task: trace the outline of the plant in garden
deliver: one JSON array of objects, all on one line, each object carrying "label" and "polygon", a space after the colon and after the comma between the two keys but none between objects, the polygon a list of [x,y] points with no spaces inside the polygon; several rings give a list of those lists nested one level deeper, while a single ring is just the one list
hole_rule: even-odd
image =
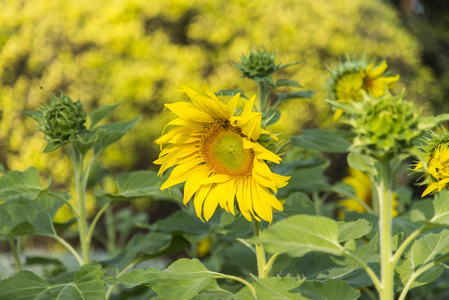
[{"label": "plant in garden", "polygon": [[[63,151],[72,159],[76,194],[74,205],[69,194],[53,191],[50,179],[43,187],[37,168],[7,172],[0,179],[0,238],[8,240],[17,270],[15,274],[0,273],[0,299],[116,299],[281,299],[358,299],[362,292],[372,299],[392,300],[396,297],[403,300],[410,290],[436,280],[445,271],[449,250],[449,195],[446,162],[449,158],[449,135],[445,129],[429,133],[437,124],[449,119],[449,115],[422,118],[413,104],[404,100],[403,93],[394,96],[388,89],[399,77],[385,74],[386,61],[376,64],[350,60],[341,65],[332,88],[329,103],[342,111],[338,119],[350,128],[334,130],[313,129],[303,130],[300,136],[278,141],[279,134],[268,128],[280,119],[279,103],[286,100],[311,97],[313,92],[305,89],[296,81],[276,77],[283,68],[297,64],[278,65],[274,52],[256,49],[235,64],[242,73],[242,80],[251,80],[258,88],[259,94],[248,99],[242,91],[226,89],[214,92],[206,87],[205,96],[183,85],[180,89],[189,99],[164,105],[175,115],[155,142],[162,148],[155,164],[160,165],[159,173],[152,171],[137,171],[103,179],[93,175],[94,163],[105,149],[117,141],[135,125],[138,119],[110,124],[98,125],[119,106],[103,106],[87,114],[81,104],[62,94],[37,110],[23,112],[35,120],[47,143],[44,152]],[[436,194],[433,201],[425,200],[414,204],[409,211],[394,218],[393,189],[399,164],[411,154],[421,159],[415,169],[424,173],[425,194]],[[22,247],[26,238],[32,235],[49,237],[63,245],[76,260],[76,266],[51,258],[31,257]],[[167,200],[179,207],[171,215],[153,220],[143,212],[136,213],[127,207],[112,207],[115,203],[149,197],[154,201]],[[329,163],[321,152],[349,153],[348,164],[359,173],[341,183],[330,184],[322,173]],[[95,191],[100,208],[91,220],[86,216],[86,194],[88,182],[107,183]],[[348,198],[340,202],[347,206],[343,220],[335,220],[335,204],[323,202],[333,192]],[[74,219],[66,224],[55,224],[54,215],[64,204],[72,211]],[[74,223],[78,226],[80,250],[64,235],[68,226]],[[52,265],[42,276],[24,269],[33,263]],[[101,258],[96,255],[99,249],[91,247],[94,238],[106,247]],[[105,233],[97,234],[103,218]],[[363,207],[352,211],[354,200]],[[415,146],[421,141],[421,150]]]}]

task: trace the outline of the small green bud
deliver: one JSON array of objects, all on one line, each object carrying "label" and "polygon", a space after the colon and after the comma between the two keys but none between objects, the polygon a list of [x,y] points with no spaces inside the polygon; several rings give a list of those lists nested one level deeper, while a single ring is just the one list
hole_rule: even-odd
[{"label": "small green bud", "polygon": [[49,105],[42,105],[39,111],[35,112],[23,112],[39,122],[39,130],[45,134],[45,138],[51,147],[49,148],[53,150],[68,143],[82,133],[87,132],[85,125],[86,119],[86,114],[80,101],[74,102],[65,94],[61,93],[58,97],[51,96],[51,101]]},{"label": "small green bud", "polygon": [[268,52],[264,46],[263,52],[256,48],[255,51],[251,51],[248,57],[244,55],[241,56],[241,64],[235,63],[235,66],[239,69],[243,76],[252,79],[263,78],[269,76],[281,68],[281,66],[275,64],[275,52],[271,53]]}]

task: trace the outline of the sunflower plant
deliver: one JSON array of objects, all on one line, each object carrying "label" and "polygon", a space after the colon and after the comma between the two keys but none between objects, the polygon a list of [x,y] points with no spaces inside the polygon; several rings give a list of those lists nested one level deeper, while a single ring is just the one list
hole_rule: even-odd
[{"label": "sunflower plant", "polygon": [[[329,103],[333,110],[336,129],[303,129],[299,136],[285,138],[271,127],[282,117],[277,107],[284,100],[309,98],[314,94],[296,81],[278,77],[283,69],[297,64],[279,64],[275,52],[255,49],[233,64],[241,73],[241,80],[249,80],[259,93],[248,98],[242,90],[227,89],[198,91],[186,86],[180,86],[178,100],[164,105],[172,117],[154,143],[160,146],[159,156],[154,162],[160,171],[145,170],[118,174],[105,174],[101,166],[101,153],[114,150],[114,144],[136,125],[138,119],[102,124],[120,105],[105,105],[87,113],[80,100],[74,101],[67,95],[51,96],[49,103],[22,113],[31,118],[47,143],[43,156],[62,151],[72,161],[76,192],[73,196],[54,184],[35,168],[7,171],[0,178],[0,237],[8,243],[16,271],[1,271],[0,299],[246,299],[360,299],[403,300],[411,294],[419,295],[425,285],[434,282],[428,290],[436,293],[448,286],[437,280],[445,271],[449,250],[448,186],[449,134],[444,127],[432,131],[436,125],[449,119],[448,114],[423,118],[414,104],[404,99],[405,93],[394,94],[393,87],[400,76],[388,73],[386,60],[373,61],[350,59],[334,65],[327,83]],[[419,158],[413,169],[423,174],[424,196],[435,194],[434,199],[409,204],[403,189],[397,189],[399,172],[410,155]],[[65,258],[33,257],[26,245],[31,236],[63,246],[67,253]],[[331,165],[327,153],[346,154],[351,173],[340,182],[331,183],[324,174]],[[127,203],[143,198],[148,208],[169,202],[173,209],[165,216],[134,212]],[[94,190],[98,206],[92,218],[86,212],[88,190]],[[58,224],[54,216],[62,208],[71,211],[72,220]],[[41,273],[30,270],[29,265],[38,263],[46,265]],[[336,201],[324,201],[336,197],[344,198]]]}]

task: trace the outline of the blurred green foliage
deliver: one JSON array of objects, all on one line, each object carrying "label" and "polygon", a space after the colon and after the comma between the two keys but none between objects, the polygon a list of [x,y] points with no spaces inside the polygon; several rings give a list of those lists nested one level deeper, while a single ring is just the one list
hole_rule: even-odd
[{"label": "blurred green foliage", "polygon": [[41,153],[45,145],[42,134],[33,129],[33,120],[26,120],[19,110],[31,110],[48,100],[49,94],[67,93],[74,101],[80,99],[87,112],[103,104],[111,104],[124,100],[117,115],[120,120],[143,116],[137,127],[119,142],[104,153],[103,166],[112,172],[152,168],[152,162],[160,151],[152,142],[160,135],[163,126],[171,116],[163,110],[163,104],[184,99],[176,90],[182,84],[201,90],[206,83],[215,91],[225,88],[244,88],[248,95],[256,94],[256,89],[248,79],[237,80],[239,73],[232,62],[255,47],[265,45],[268,50],[276,49],[278,62],[302,61],[299,65],[282,70],[280,75],[301,81],[305,88],[319,91],[311,100],[288,100],[281,105],[282,115],[277,130],[295,134],[305,127],[330,126],[323,84],[328,74],[324,65],[348,53],[362,56],[387,58],[391,72],[402,74],[397,90],[407,87],[406,99],[421,103],[431,100],[437,92],[432,84],[434,78],[430,69],[423,67],[419,58],[419,44],[402,25],[393,7],[379,0],[342,0],[330,1],[289,0],[229,1],[183,0],[156,1],[128,0],[113,2],[102,0],[95,1],[3,0],[0,5],[0,161],[9,169],[24,169],[32,165],[51,174],[56,184],[64,184],[71,175],[71,167],[63,154],[49,156]]}]

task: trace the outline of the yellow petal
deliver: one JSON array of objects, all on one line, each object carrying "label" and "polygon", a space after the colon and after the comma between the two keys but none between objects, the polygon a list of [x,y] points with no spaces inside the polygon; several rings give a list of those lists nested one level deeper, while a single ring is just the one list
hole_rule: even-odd
[{"label": "yellow petal", "polygon": [[194,205],[197,216],[199,218],[204,222],[203,218],[202,217],[202,212],[203,204],[207,195],[209,191],[212,186],[212,184],[207,184],[209,185],[202,185],[199,189],[195,194],[194,201]]},{"label": "yellow petal", "polygon": [[386,60],[383,60],[376,68],[375,66],[376,64],[374,63],[370,64],[366,69],[366,73],[368,77],[373,78],[375,78],[383,74],[387,68],[388,66],[386,62]]}]

